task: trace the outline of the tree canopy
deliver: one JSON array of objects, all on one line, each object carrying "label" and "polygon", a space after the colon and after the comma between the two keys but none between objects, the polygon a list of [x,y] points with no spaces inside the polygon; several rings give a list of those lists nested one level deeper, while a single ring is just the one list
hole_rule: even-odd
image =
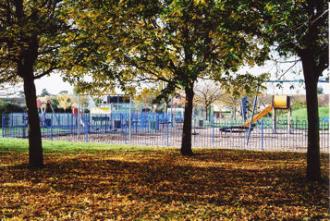
[{"label": "tree canopy", "polygon": [[[198,78],[222,79],[234,72],[243,64],[259,64],[267,57],[268,47],[264,47],[262,42],[255,36],[258,24],[248,15],[244,1],[240,7],[234,7],[237,1],[187,1],[183,0],[167,1],[138,1],[128,0],[109,2],[85,1],[83,3],[73,2],[74,8],[71,13],[77,31],[72,36],[75,40],[67,50],[72,51],[71,58],[65,60],[77,63],[69,70],[71,74],[70,81],[79,82],[84,88],[91,88],[95,85],[108,87],[116,82],[124,86],[128,84],[144,82],[165,82],[166,86],[160,95],[164,97],[172,93],[176,88],[185,90],[186,100],[184,128],[181,152],[185,154],[191,154],[191,117],[194,85]],[[82,72],[91,79],[86,81]]]},{"label": "tree canopy", "polygon": [[265,20],[264,28],[261,35],[270,41],[274,43],[280,55],[288,56],[289,55],[297,55],[301,59],[306,89],[306,95],[308,114],[308,141],[307,164],[307,178],[311,180],[317,180],[321,179],[320,166],[319,125],[317,90],[318,81],[324,70],[328,68],[329,64],[328,25],[328,1],[324,0],[289,1],[290,0],[271,1],[265,1],[265,5],[263,13]]},{"label": "tree canopy", "polygon": [[40,126],[37,110],[34,80],[50,74],[57,70],[64,71],[64,78],[74,84],[81,90],[87,90],[91,93],[110,91],[119,85],[130,92],[134,91],[135,87],[145,83],[164,84],[158,98],[166,98],[177,89],[185,92],[185,109],[181,153],[185,155],[191,155],[191,123],[194,95],[194,87],[198,79],[207,79],[216,80],[229,89],[235,97],[243,92],[250,93],[260,86],[260,80],[264,80],[266,75],[257,78],[251,74],[236,75],[242,65],[260,65],[267,57],[272,44],[282,56],[298,55],[302,62],[306,91],[308,114],[308,134],[307,177],[312,180],[318,180],[320,175],[319,126],[317,91],[318,79],[329,65],[328,42],[328,3],[324,0],[293,1],[289,0],[244,1],[194,0],[157,0],[153,1],[125,0],[118,1],[68,0],[40,0],[36,1],[26,0],[5,0],[0,3],[0,84],[23,82],[29,121],[30,166],[43,166]]},{"label": "tree canopy", "polygon": [[59,68],[59,50],[63,45],[63,32],[67,29],[68,23],[66,19],[63,15],[63,1],[59,0],[40,0],[36,1],[26,0],[18,0],[12,1],[8,0],[0,1],[0,84],[9,82],[14,83],[19,81],[23,81],[28,115],[29,129],[29,164],[33,167],[43,167],[43,158],[41,140],[40,124],[39,119],[36,101],[36,90],[34,80],[50,74],[55,70]]},{"label": "tree canopy", "polygon": [[[62,14],[61,7],[61,1],[56,0],[40,1],[16,0],[18,1],[4,1],[0,3],[0,60],[0,83],[19,80],[19,77],[24,78],[24,71],[22,70],[28,61],[34,64],[34,74],[33,78],[37,79],[49,74],[53,71],[59,68],[58,55],[59,49],[62,45],[63,39],[61,35],[67,26]],[[31,58],[27,61],[23,61],[28,57]]]}]

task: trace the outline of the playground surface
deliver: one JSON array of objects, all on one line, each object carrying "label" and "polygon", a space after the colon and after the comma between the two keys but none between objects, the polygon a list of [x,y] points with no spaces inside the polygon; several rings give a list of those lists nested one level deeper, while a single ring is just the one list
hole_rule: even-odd
[{"label": "playground surface", "polygon": [[[289,134],[284,130],[279,130],[275,133],[268,132],[262,134],[258,132],[253,132],[247,144],[246,133],[225,133],[221,132],[217,129],[204,128],[194,129],[192,137],[192,146],[200,148],[234,149],[264,151],[277,151],[300,152],[307,152],[307,131],[302,131]],[[117,133],[70,135],[55,137],[51,140],[60,140],[74,142],[84,142],[93,143],[116,144],[126,145],[147,146],[152,146],[165,147],[167,146],[180,148],[182,136],[182,130],[178,129],[171,129],[169,133],[133,133],[130,138],[125,134],[119,132]],[[329,132],[320,132],[320,148],[321,152],[328,153],[329,149]]]},{"label": "playground surface", "polygon": [[[120,144],[139,146],[180,147],[182,136],[182,122],[173,121],[170,116],[162,114],[154,114],[144,113],[142,114],[134,114],[130,122],[128,114],[106,115],[93,115],[85,114],[80,119],[70,114],[46,114],[41,124],[41,131],[44,139],[91,143]],[[306,152],[307,148],[307,121],[292,121],[282,120],[272,121],[272,119],[266,118],[258,121],[253,127],[246,127],[242,128],[245,122],[229,122],[202,124],[198,120],[193,120],[192,139],[192,147],[235,149],[270,151],[283,151]],[[14,137],[27,138],[27,128],[26,115],[19,113],[15,113],[7,116],[3,116],[2,123],[3,127],[2,134],[3,137]],[[329,121],[320,121],[320,144],[321,152],[327,153],[330,147],[329,134]],[[276,126],[274,130],[274,123]]]},{"label": "playground surface", "polygon": [[[0,144],[0,197],[1,201],[0,212],[0,220],[29,220],[33,219],[46,220],[95,220],[99,219],[122,220],[267,220],[325,220],[329,219],[328,204],[329,187],[327,181],[321,184],[307,183],[304,178],[305,170],[305,154],[297,153],[283,153],[224,150],[197,149],[193,157],[181,157],[177,149],[165,148],[136,147],[130,148],[116,145],[109,147],[102,144],[74,144],[66,142],[53,142],[45,141],[45,168],[41,170],[30,170],[26,169],[27,147],[26,141],[18,139],[5,139]],[[328,155],[322,155],[322,166],[323,178],[328,179]]]}]

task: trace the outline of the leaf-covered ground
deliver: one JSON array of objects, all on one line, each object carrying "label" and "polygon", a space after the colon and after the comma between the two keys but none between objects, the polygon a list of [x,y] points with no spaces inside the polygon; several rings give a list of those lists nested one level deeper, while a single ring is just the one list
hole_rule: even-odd
[{"label": "leaf-covered ground", "polygon": [[[0,220],[318,220],[329,220],[329,187],[327,181],[320,184],[306,182],[304,178],[305,166],[305,155],[295,153],[276,153],[218,150],[195,150],[196,155],[192,157],[181,157],[176,149],[139,149],[135,151],[115,150],[103,150],[92,151],[80,149],[79,151],[47,151],[45,159],[47,166],[41,170],[30,170],[26,168],[27,153],[23,151],[10,150],[0,147]],[[326,180],[328,164],[328,156],[322,155],[322,168]]]}]

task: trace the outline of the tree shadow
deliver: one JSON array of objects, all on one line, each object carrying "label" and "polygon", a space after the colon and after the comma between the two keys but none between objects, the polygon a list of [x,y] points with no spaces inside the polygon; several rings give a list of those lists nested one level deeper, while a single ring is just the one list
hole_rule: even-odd
[{"label": "tree shadow", "polygon": [[[264,205],[269,205],[283,208],[287,206],[321,207],[328,206],[319,200],[310,200],[318,197],[322,199],[328,195],[328,186],[324,184],[309,184],[305,182],[303,171],[299,168],[295,169],[268,168],[262,169],[228,168],[222,165],[202,167],[187,165],[174,164],[175,159],[164,161],[153,159],[142,162],[136,162],[120,160],[85,159],[81,160],[77,158],[58,162],[50,162],[43,170],[28,170],[25,165],[19,165],[2,168],[12,177],[11,182],[15,185],[2,187],[4,191],[34,194],[46,193],[50,188],[58,193],[78,195],[84,193],[109,195],[125,195],[131,200],[157,201],[163,203],[170,203],[174,201],[185,203],[206,203],[218,206],[235,206],[239,205],[246,208],[254,208]],[[206,154],[194,155],[194,159],[209,161]],[[217,161],[231,161],[232,158],[225,157]],[[31,184],[25,186],[17,185],[23,182]],[[39,183],[44,184],[44,188],[38,188]]]}]

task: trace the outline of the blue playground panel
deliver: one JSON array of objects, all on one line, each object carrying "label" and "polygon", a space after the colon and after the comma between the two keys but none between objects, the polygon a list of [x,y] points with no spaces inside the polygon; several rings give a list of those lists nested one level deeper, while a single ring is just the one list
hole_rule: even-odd
[{"label": "blue playground panel", "polygon": [[[133,112],[135,113],[131,113],[131,121],[129,118],[129,113],[94,114],[86,113],[82,114],[78,117],[70,113],[51,113],[39,114],[42,136],[60,136],[73,134],[94,133],[92,134],[118,132],[128,133],[129,126],[129,122],[131,122],[131,129],[132,133],[136,133],[158,131],[164,125],[172,125],[172,115],[167,113]],[[2,115],[2,137],[27,137],[28,121],[27,113],[9,113]]]},{"label": "blue playground panel", "polygon": [[[162,146],[179,146],[181,141],[182,128],[182,124],[174,124],[173,120],[177,121],[176,117],[169,113],[165,113],[135,112],[130,115],[127,113],[115,113],[109,114],[91,114],[87,113],[77,117],[69,113],[54,113],[40,114],[40,123],[42,136],[47,139],[61,139],[70,141],[99,142],[122,144]],[[194,146],[199,147],[234,147],[247,148],[247,146],[263,150],[265,148],[272,147],[280,148],[284,147],[291,148],[299,148],[307,146],[307,127],[308,125],[306,121],[290,121],[289,125],[286,119],[281,119],[276,121],[276,129],[274,128],[274,123],[271,118],[264,118],[255,124],[252,131],[242,127],[244,120],[230,121],[211,122],[205,126],[194,123],[192,141]],[[18,137],[26,138],[28,135],[28,119],[26,113],[11,113],[2,115],[2,137]],[[328,147],[329,122],[320,121],[320,133],[323,138],[321,139],[323,147]],[[293,146],[298,142],[298,146]]]}]

